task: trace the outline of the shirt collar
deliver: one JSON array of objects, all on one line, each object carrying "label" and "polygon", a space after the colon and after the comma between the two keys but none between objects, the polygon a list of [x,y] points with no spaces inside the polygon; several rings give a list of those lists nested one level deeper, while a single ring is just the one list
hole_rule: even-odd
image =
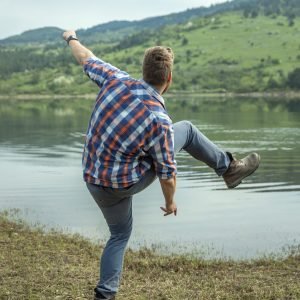
[{"label": "shirt collar", "polygon": [[146,82],[142,79],[141,78],[141,82],[142,84],[149,94],[154,96],[163,106],[165,109],[165,102],[162,96],[163,95],[160,95],[156,88],[152,86]]}]

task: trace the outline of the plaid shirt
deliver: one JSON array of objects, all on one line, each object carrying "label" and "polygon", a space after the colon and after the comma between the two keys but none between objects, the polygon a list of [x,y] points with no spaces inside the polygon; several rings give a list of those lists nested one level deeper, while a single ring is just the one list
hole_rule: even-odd
[{"label": "plaid shirt", "polygon": [[88,77],[98,85],[100,89],[90,121],[86,136],[83,158],[84,180],[90,183],[113,188],[126,188],[139,181],[144,174],[154,165],[157,176],[163,179],[174,177],[176,173],[176,162],[174,158],[174,136],[172,122],[165,109],[163,99],[155,89],[142,80],[135,80],[126,73],[107,63],[95,57],[86,61],[83,67]]}]

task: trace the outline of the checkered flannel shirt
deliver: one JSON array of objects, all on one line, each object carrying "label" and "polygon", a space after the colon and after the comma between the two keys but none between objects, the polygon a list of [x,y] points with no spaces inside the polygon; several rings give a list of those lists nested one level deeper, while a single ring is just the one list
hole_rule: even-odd
[{"label": "checkered flannel shirt", "polygon": [[174,158],[174,135],[172,122],[165,109],[164,100],[158,92],[144,81],[131,78],[128,74],[94,56],[85,62],[83,68],[88,77],[98,85],[100,89],[88,126],[82,161],[85,181],[93,184],[115,188],[126,188],[139,181],[150,168],[154,166],[157,176],[163,179],[168,179],[176,175],[176,162]]}]

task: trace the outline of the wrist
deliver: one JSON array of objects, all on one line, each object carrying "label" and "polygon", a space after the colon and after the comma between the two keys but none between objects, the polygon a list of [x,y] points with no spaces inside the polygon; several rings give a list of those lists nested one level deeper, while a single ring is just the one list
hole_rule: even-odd
[{"label": "wrist", "polygon": [[70,41],[75,40],[75,41],[79,41],[77,37],[75,37],[77,36],[73,34],[69,36],[66,40],[66,41],[69,46]]},{"label": "wrist", "polygon": [[165,198],[165,204],[168,205],[172,205],[174,203],[174,199],[172,198]]}]

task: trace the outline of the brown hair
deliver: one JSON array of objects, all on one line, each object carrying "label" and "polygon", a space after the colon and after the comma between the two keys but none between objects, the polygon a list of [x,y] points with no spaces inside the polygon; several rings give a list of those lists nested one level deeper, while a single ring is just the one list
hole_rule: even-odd
[{"label": "brown hair", "polygon": [[155,46],[146,50],[145,53],[143,63],[143,79],[148,83],[155,86],[164,84],[168,79],[169,75],[172,71],[173,66],[174,54],[171,48],[159,46]]}]

